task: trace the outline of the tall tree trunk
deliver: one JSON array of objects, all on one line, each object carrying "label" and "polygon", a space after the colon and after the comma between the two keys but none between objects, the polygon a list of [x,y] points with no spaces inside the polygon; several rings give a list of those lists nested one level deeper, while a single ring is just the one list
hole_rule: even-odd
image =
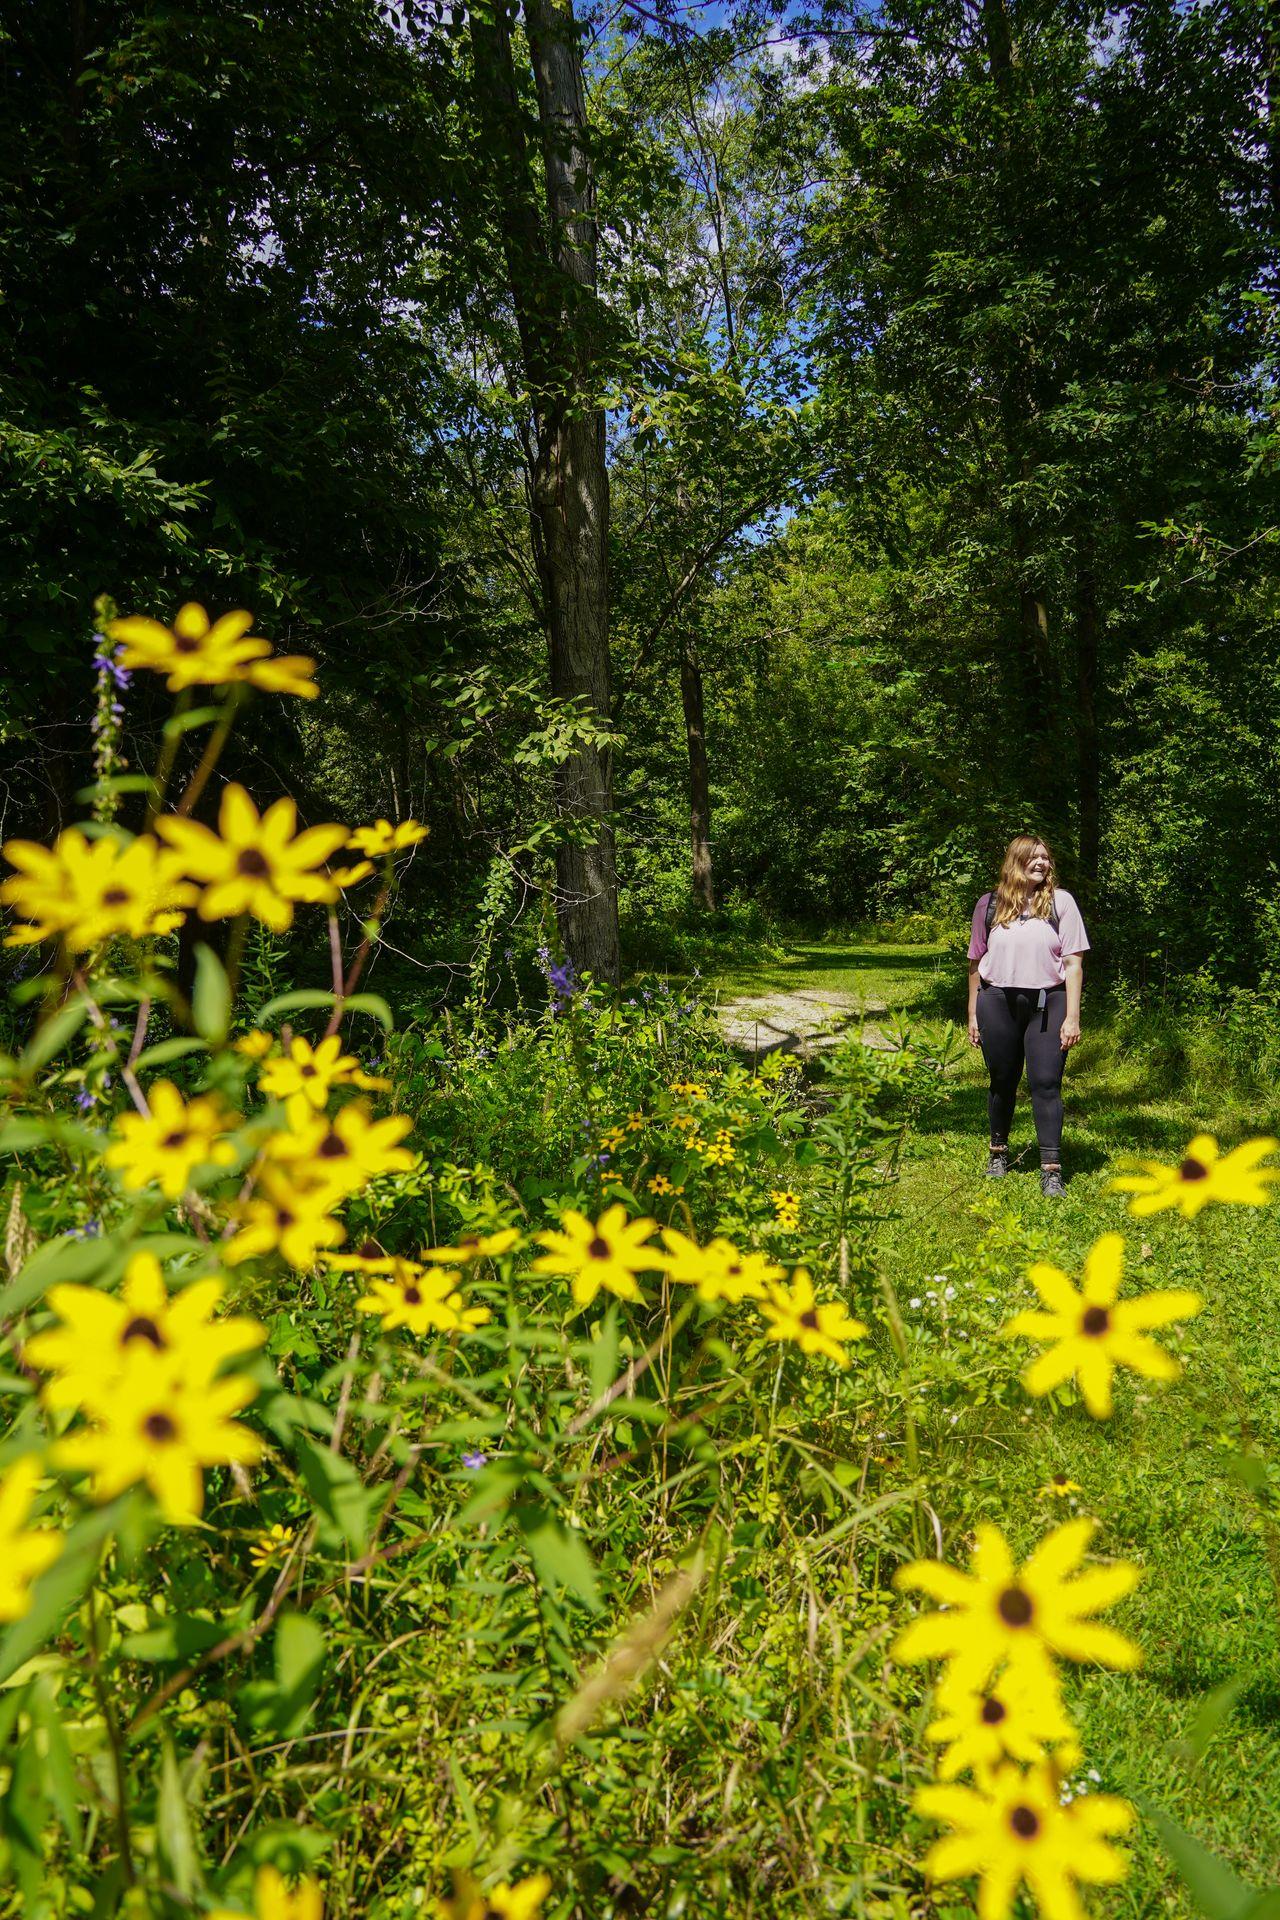
[{"label": "tall tree trunk", "polygon": [[[602,326],[598,299],[594,192],[588,155],[580,45],[570,0],[526,0],[525,20],[537,98],[545,200],[545,220],[533,196],[507,14],[499,0],[489,18],[470,13],[479,103],[497,169],[498,213],[538,437],[532,487],[531,542],[541,584],[553,695],[576,702],[605,725],[611,714],[607,555],[609,499],[603,410],[596,401]],[[577,968],[616,985],[620,967],[610,751],[582,741],[556,771],[557,806],[562,818],[585,825],[586,831],[557,851],[558,911],[564,947]]]},{"label": "tall tree trunk", "polygon": [[1076,587],[1076,702],[1078,838],[1079,868],[1086,904],[1095,896],[1099,873],[1100,831],[1100,742],[1097,716],[1100,622],[1096,578],[1090,554],[1084,553],[1078,565]]},{"label": "tall tree trunk", "polygon": [[692,889],[695,900],[709,911],[715,906],[710,825],[709,771],[705,735],[704,690],[702,674],[694,652],[691,637],[682,630],[681,643],[681,692],[688,747]]}]

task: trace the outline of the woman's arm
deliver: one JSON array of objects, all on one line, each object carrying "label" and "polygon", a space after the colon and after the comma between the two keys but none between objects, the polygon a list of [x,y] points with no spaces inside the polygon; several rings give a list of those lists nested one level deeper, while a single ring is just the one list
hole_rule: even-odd
[{"label": "woman's arm", "polygon": [[968,1035],[971,1045],[976,1046],[980,1045],[980,1036],[977,1019],[977,1007],[979,988],[979,960],[971,959],[968,964]]},{"label": "woman's arm", "polygon": [[1060,1031],[1060,1044],[1065,1051],[1077,1045],[1080,1038],[1080,1010],[1083,974],[1083,956],[1077,953],[1065,956],[1066,1011]]}]

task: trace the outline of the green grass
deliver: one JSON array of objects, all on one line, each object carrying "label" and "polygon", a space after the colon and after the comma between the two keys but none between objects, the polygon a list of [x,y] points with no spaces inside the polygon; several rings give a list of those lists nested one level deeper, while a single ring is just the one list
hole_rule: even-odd
[{"label": "green grass", "polygon": [[[1182,1380],[1166,1388],[1125,1375],[1111,1420],[1095,1424],[1080,1406],[1028,1401],[1015,1390],[986,1405],[954,1398],[922,1420],[922,1467],[950,1558],[962,1557],[975,1518],[996,1517],[1022,1549],[1072,1507],[1099,1517],[1098,1551],[1142,1563],[1143,1583],[1116,1619],[1145,1649],[1145,1668],[1131,1677],[1086,1670],[1070,1686],[1091,1766],[1106,1789],[1161,1807],[1257,1888],[1280,1885],[1280,1683],[1276,1596],[1257,1507],[1240,1475],[1268,1474],[1280,1493],[1280,1209],[1215,1208],[1199,1228],[1166,1215],[1135,1223],[1107,1184],[1116,1160],[1134,1152],[1172,1160],[1203,1129],[1227,1143],[1280,1128],[1280,1104],[1240,1095],[1221,1076],[1201,1075],[1195,1092],[1157,1079],[1140,1053],[1086,997],[1083,1042],[1068,1064],[1064,1158],[1070,1180],[1066,1201],[1049,1203],[1039,1193],[1029,1107],[1021,1100],[1012,1145],[1030,1150],[1002,1184],[985,1182],[985,1082],[980,1058],[966,1047],[942,1102],[922,1120],[908,1148],[878,1258],[902,1305],[913,1362],[926,1386],[938,1371],[973,1353],[976,1379],[993,1366],[1016,1370],[1015,1350],[995,1341],[992,1330],[1031,1294],[1020,1270],[1037,1249],[1075,1276],[1098,1233],[1123,1230],[1129,1286],[1196,1285],[1207,1301],[1179,1343],[1190,1364]],[[798,945],[782,963],[717,979],[723,993],[836,989],[900,1009],[926,1035],[940,1016],[963,1017],[964,972],[937,947],[836,946]],[[1134,1872],[1125,1887],[1093,1898],[1095,1912],[1138,1915],[1193,1912],[1146,1820],[1134,1840]],[[1067,1471],[1082,1491],[1066,1504],[1039,1492],[1052,1471]],[[1012,1255],[980,1257],[994,1222]]]}]

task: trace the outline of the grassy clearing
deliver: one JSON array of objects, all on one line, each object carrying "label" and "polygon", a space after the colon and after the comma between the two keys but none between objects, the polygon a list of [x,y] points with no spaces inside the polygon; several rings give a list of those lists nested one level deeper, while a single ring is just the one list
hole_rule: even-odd
[{"label": "grassy clearing", "polygon": [[[1167,1216],[1132,1223],[1119,1196],[1105,1192],[1113,1162],[1128,1152],[1175,1159],[1196,1131],[1211,1130],[1225,1143],[1280,1128],[1280,1102],[1248,1100],[1205,1073],[1194,1093],[1155,1085],[1144,1057],[1118,1040],[1115,1024],[1086,1000],[1084,1041],[1068,1067],[1067,1200],[1054,1206],[1040,1197],[1029,1108],[1020,1104],[1013,1149],[1030,1148],[1020,1166],[997,1188],[979,1177],[985,1138],[985,1082],[979,1057],[964,1050],[946,1101],[922,1121],[906,1150],[893,1218],[882,1229],[879,1259],[901,1302],[925,1406],[938,1373],[972,1358],[974,1382],[1018,1363],[992,1332],[1031,1292],[1020,1275],[1028,1257],[1045,1256],[1075,1275],[1099,1232],[1123,1229],[1132,1284],[1200,1286],[1207,1306],[1181,1337],[1187,1375],[1169,1389],[1125,1377],[1111,1421],[1098,1425],[1078,1405],[1028,1401],[1013,1393],[980,1405],[951,1397],[921,1418],[922,1462],[949,1556],[958,1557],[975,1518],[997,1517],[1023,1548],[1071,1508],[1100,1518],[1099,1550],[1142,1561],[1145,1580],[1117,1619],[1145,1648],[1146,1667],[1135,1677],[1082,1673],[1074,1691],[1088,1758],[1107,1789],[1162,1807],[1257,1887],[1280,1884],[1280,1685],[1277,1681],[1277,1599],[1257,1505],[1243,1480],[1279,1480],[1280,1419],[1274,1387],[1280,1364],[1275,1298],[1280,1267],[1280,1210],[1215,1209],[1198,1228]],[[942,1016],[963,1014],[963,979],[940,947],[797,945],[784,962],[716,981],[727,993],[835,989],[895,1008],[926,1034]],[[1093,1902],[1097,1911],[1138,1914],[1192,1911],[1145,1822],[1127,1886]],[[1041,1492],[1051,1472],[1067,1472],[1081,1490],[1062,1502]]]}]

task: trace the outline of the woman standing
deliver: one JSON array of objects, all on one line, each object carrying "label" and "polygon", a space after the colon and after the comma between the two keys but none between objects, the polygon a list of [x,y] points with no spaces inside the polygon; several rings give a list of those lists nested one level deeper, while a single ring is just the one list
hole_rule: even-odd
[{"label": "woman standing", "polygon": [[1044,840],[1025,834],[1009,842],[996,891],[981,898],[975,906],[969,950],[968,1032],[971,1045],[981,1046],[989,1074],[990,1177],[1003,1177],[1009,1166],[1009,1133],[1025,1061],[1041,1161],[1041,1191],[1049,1197],[1062,1197],[1061,1142],[1063,1115],[1061,1088],[1066,1053],[1079,1042],[1083,955],[1090,946],[1079,907],[1070,893],[1056,886],[1052,856]]}]

